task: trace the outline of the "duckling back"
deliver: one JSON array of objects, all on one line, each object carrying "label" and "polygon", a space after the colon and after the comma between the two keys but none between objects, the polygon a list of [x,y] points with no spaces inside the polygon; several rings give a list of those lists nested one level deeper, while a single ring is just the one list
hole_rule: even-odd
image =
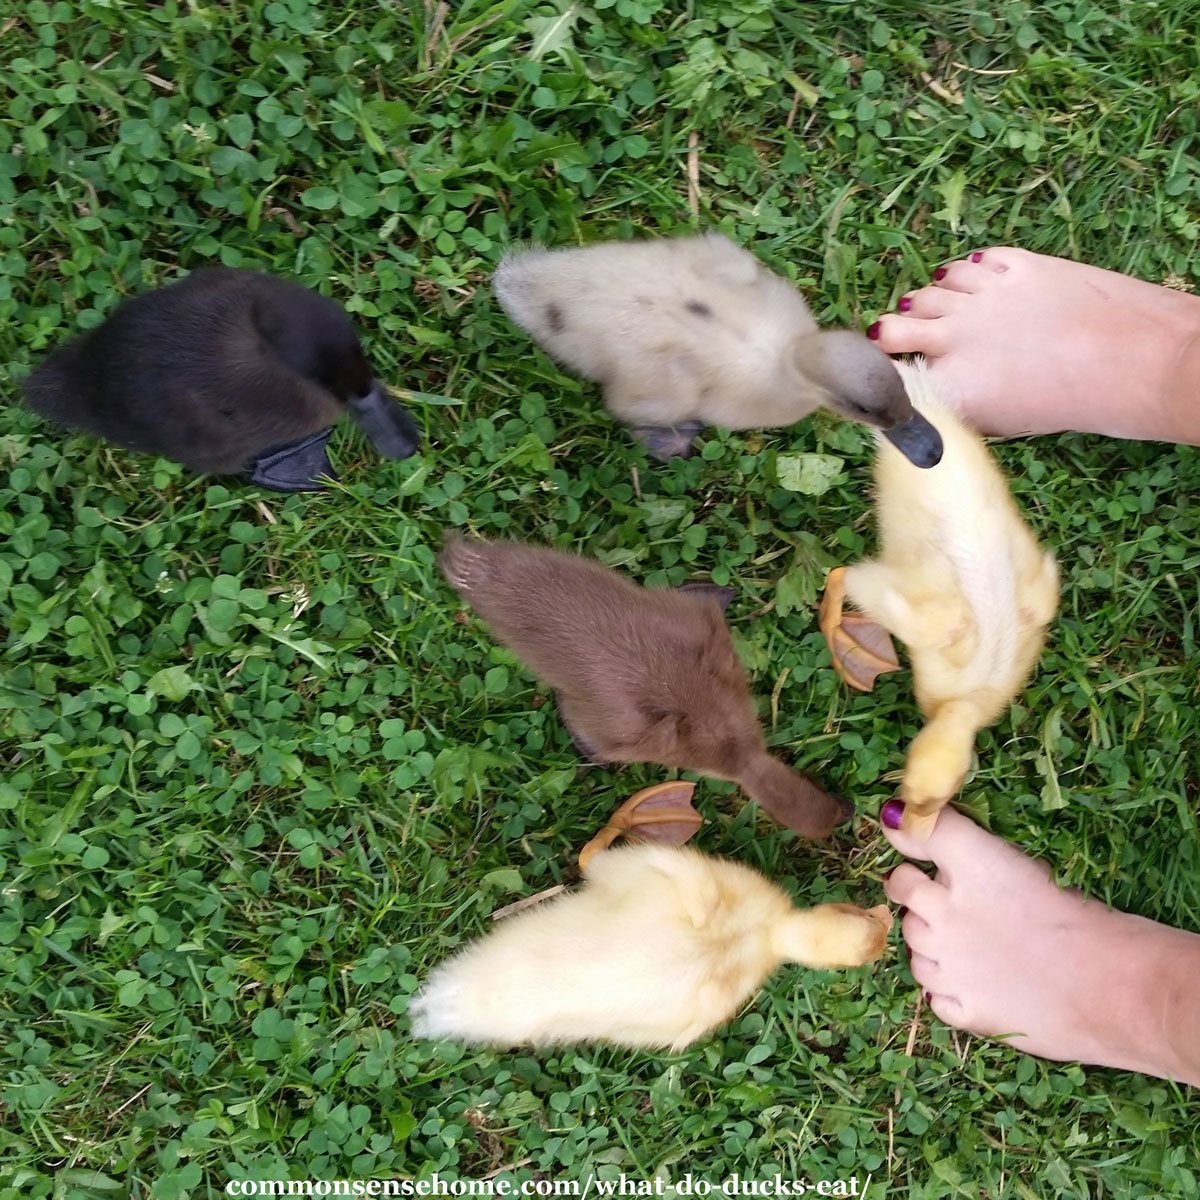
[{"label": "duckling back", "polygon": [[908,751],[901,790],[905,805],[904,828],[910,835],[928,836],[939,809],[954,796],[970,767],[976,733],[993,721],[1020,690],[1035,665],[1058,602],[1058,574],[1054,556],[1042,550],[1017,508],[1001,470],[984,443],[938,394],[922,365],[902,369],[912,403],[939,431],[945,450],[939,465],[918,470],[887,442],[880,439],[875,467],[879,548],[877,556],[845,570],[845,593],[862,612],[907,644],[917,700],[927,721]]},{"label": "duckling back", "polygon": [[[576,555],[524,544],[461,539],[450,536],[439,560],[446,577],[486,621],[496,637],[510,647],[534,673],[559,692],[565,707],[582,717],[585,740],[603,742],[599,749],[613,760],[635,761],[633,744],[656,761],[646,732],[663,725],[660,752],[667,752],[672,735],[690,744],[709,738],[708,724],[718,727],[721,741],[758,729],[745,679],[717,601],[670,589],[644,588],[597,562]],[[684,736],[672,715],[689,713],[695,728]]]},{"label": "duckling back", "polygon": [[602,1040],[625,1046],[680,1049],[731,1017],[773,969],[793,954],[817,953],[841,965],[865,963],[883,952],[888,922],[857,910],[825,912],[836,905],[798,913],[786,893],[750,868],[683,848],[646,844],[604,851],[589,862],[583,888],[506,920],[493,932],[438,968],[409,1007],[415,1035],[508,1045]]},{"label": "duckling back", "polygon": [[512,318],[555,358],[604,386],[606,403],[615,416],[633,425],[679,425],[695,419],[732,428],[793,424],[819,405],[818,397],[803,398],[789,351],[796,339],[818,328],[800,294],[791,284],[765,269],[752,254],[716,232],[696,236],[594,245],[582,248],[517,252],[505,258],[495,276],[495,293]]}]

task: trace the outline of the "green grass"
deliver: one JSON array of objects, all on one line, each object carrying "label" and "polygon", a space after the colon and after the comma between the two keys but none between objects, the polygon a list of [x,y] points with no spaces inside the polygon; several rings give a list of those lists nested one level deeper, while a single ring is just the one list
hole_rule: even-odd
[{"label": "green grass", "polygon": [[[570,854],[653,769],[582,770],[538,685],[459,608],[432,563],[444,525],[575,546],[658,584],[702,569],[738,588],[729,614],[765,710],[777,692],[773,743],[861,806],[856,837],[813,850],[771,825],[720,785],[703,784],[701,847],[761,866],[803,898],[875,900],[892,856],[873,823],[918,723],[907,676],[889,676],[871,697],[848,697],[828,668],[811,605],[826,567],[870,546],[865,437],[821,418],[789,432],[709,436],[702,457],[652,470],[603,414],[592,389],[558,372],[497,310],[486,281],[505,246],[721,227],[802,285],[822,320],[867,322],[946,258],[1001,241],[1194,286],[1200,186],[1194,9],[1182,0],[1032,5],[620,1],[311,4],[303,0],[179,6],[85,0],[0,6],[0,343],[14,379],[72,330],[96,324],[122,297],[209,262],[269,268],[320,288],[355,311],[381,373],[408,391],[430,442],[423,459],[379,463],[348,428],[334,437],[345,483],[328,496],[281,498],[49,431],[19,408],[0,411],[0,619],[6,638],[0,705],[0,1197],[216,1197],[231,1177],[539,1176],[874,1177],[873,1194],[1019,1198],[1196,1196],[1200,1140],[1192,1092],[1134,1075],[1042,1063],[920,1020],[903,953],[855,973],[782,971],[734,1023],[684,1055],[594,1049],[508,1054],[411,1042],[404,1008],[420,977],[503,903],[573,877]],[[1024,504],[1064,564],[1064,608],[1036,680],[981,746],[963,805],[1109,902],[1200,929],[1196,751],[1200,456],[1194,450],[1067,437],[999,448]],[[845,460],[836,484],[819,499],[778,487],[776,455],[816,449]],[[687,205],[687,157],[692,134],[700,169],[699,218]]]}]

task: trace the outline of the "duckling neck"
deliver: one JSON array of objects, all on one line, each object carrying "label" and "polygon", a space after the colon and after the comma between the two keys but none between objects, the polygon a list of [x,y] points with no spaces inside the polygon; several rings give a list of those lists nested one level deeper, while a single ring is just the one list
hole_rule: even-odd
[{"label": "duckling neck", "polygon": [[988,721],[971,700],[962,699],[946,702],[938,707],[914,740],[907,755],[902,790],[905,802],[920,806],[933,802],[944,803],[956,793],[970,768],[976,734]]},{"label": "duckling neck", "polygon": [[813,912],[795,909],[774,925],[771,931],[771,949],[777,964],[788,962],[806,965],[820,965],[821,954],[819,945],[820,922],[814,919]]},{"label": "duckling neck", "polygon": [[827,836],[837,819],[838,805],[833,798],[810,780],[762,750],[750,758],[736,778],[742,789],[778,822],[808,837],[819,838]]}]

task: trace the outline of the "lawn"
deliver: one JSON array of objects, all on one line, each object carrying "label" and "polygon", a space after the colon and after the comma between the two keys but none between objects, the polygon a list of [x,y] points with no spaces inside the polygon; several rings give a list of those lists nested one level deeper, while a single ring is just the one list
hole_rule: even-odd
[{"label": "lawn", "polygon": [[[0,707],[0,1197],[217,1197],[230,1179],[589,1178],[872,1180],[871,1196],[1196,1197],[1200,1143],[1194,1092],[1136,1075],[1044,1063],[953,1033],[923,1012],[899,942],[879,965],[839,974],[784,969],[731,1024],[683,1055],[597,1049],[504,1053],[411,1041],[405,1004],[430,966],[487,926],[492,909],[574,877],[572,853],[654,768],[583,769],[539,685],[461,607],[433,564],[444,526],[576,547],[653,584],[705,571],[738,591],[728,613],[777,749],[861,807],[853,832],[816,848],[775,827],[724,785],[703,783],[701,848],[759,866],[803,899],[876,902],[893,856],[875,821],[919,722],[907,674],[887,676],[871,696],[849,696],[829,668],[813,605],[826,569],[871,547],[867,437],[822,417],[786,431],[708,436],[701,456],[653,467],[603,412],[595,392],[531,348],[490,297],[488,278],[505,247],[721,228],[804,288],[821,320],[865,325],[947,258],[1001,241],[1195,288],[1200,176],[1195,8],[1183,1],[957,4],[627,0],[178,4],[38,0],[0,5],[0,329],[8,402],[31,363],[126,296],[210,262],[270,269],[320,289],[354,312],[374,361],[426,430],[422,457],[382,463],[347,425],[332,440],[344,482],[326,495],[284,497],[50,431],[19,407],[0,408],[0,612],[5,648]],[[1070,436],[998,446],[1024,508],[1064,564],[1063,608],[1035,680],[980,746],[961,806],[1111,904],[1200,929],[1197,672],[1200,452]],[[819,497],[781,487],[778,457],[811,451],[838,457],[843,467]]]}]

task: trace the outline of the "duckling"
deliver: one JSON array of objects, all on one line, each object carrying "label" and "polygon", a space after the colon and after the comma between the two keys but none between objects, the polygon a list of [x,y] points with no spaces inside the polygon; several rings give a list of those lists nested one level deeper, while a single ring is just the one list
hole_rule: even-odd
[{"label": "duckling", "polygon": [[496,930],[438,967],[409,1006],[414,1036],[508,1045],[547,1045],[600,1039],[623,1047],[680,1050],[731,1018],[774,969],[788,961],[819,969],[860,966],[883,955],[892,919],[886,905],[866,910],[845,903],[798,910],[783,890],[746,866],[684,848],[646,843],[602,851],[587,864],[582,888],[504,920]]},{"label": "duckling", "polygon": [[822,838],[853,815],[854,809],[767,753],[743,669],[723,617],[725,597],[710,587],[687,591],[639,587],[603,565],[574,555],[522,544],[463,539],[449,534],[439,562],[444,575],[490,626],[491,631],[557,692],[560,717],[583,754],[594,762],[648,762],[734,781],[776,820],[808,838]]},{"label": "duckling", "polygon": [[320,490],[319,477],[335,475],[324,451],[331,425],[346,407],[380,453],[391,458],[409,457],[418,449],[418,434],[412,419],[373,377],[349,317],[338,304],[297,284],[254,271],[220,267],[198,270],[180,281],[122,302],[103,324],[58,348],[25,382],[27,404],[55,422],[94,433],[128,449],[162,455],[201,473],[246,474],[251,481],[282,491]]},{"label": "duckling", "polygon": [[791,425],[822,407],[880,430],[917,466],[931,467],[942,455],[936,432],[912,407],[890,359],[864,336],[849,330],[820,330],[801,295],[789,282],[765,269],[751,253],[714,231],[694,236],[511,253],[501,262],[493,283],[502,306],[550,355],[603,386],[608,409],[659,460],[690,453],[694,436],[707,424],[737,429]]},{"label": "duckling", "polygon": [[[958,790],[970,766],[976,732],[992,723],[1022,688],[1037,660],[1058,604],[1058,567],[1052,554],[1042,549],[1018,510],[1000,468],[984,443],[939,395],[922,362],[901,368],[912,403],[936,426],[948,451],[939,466],[919,472],[886,442],[880,440],[875,469],[879,556],[830,573],[821,611],[821,624],[840,675],[859,690],[870,690],[876,674],[899,667],[882,627],[908,646],[917,701],[927,721],[908,751],[900,794],[905,803],[904,830],[917,837],[928,837],[939,811]],[[861,614],[841,612],[847,598]]]}]

